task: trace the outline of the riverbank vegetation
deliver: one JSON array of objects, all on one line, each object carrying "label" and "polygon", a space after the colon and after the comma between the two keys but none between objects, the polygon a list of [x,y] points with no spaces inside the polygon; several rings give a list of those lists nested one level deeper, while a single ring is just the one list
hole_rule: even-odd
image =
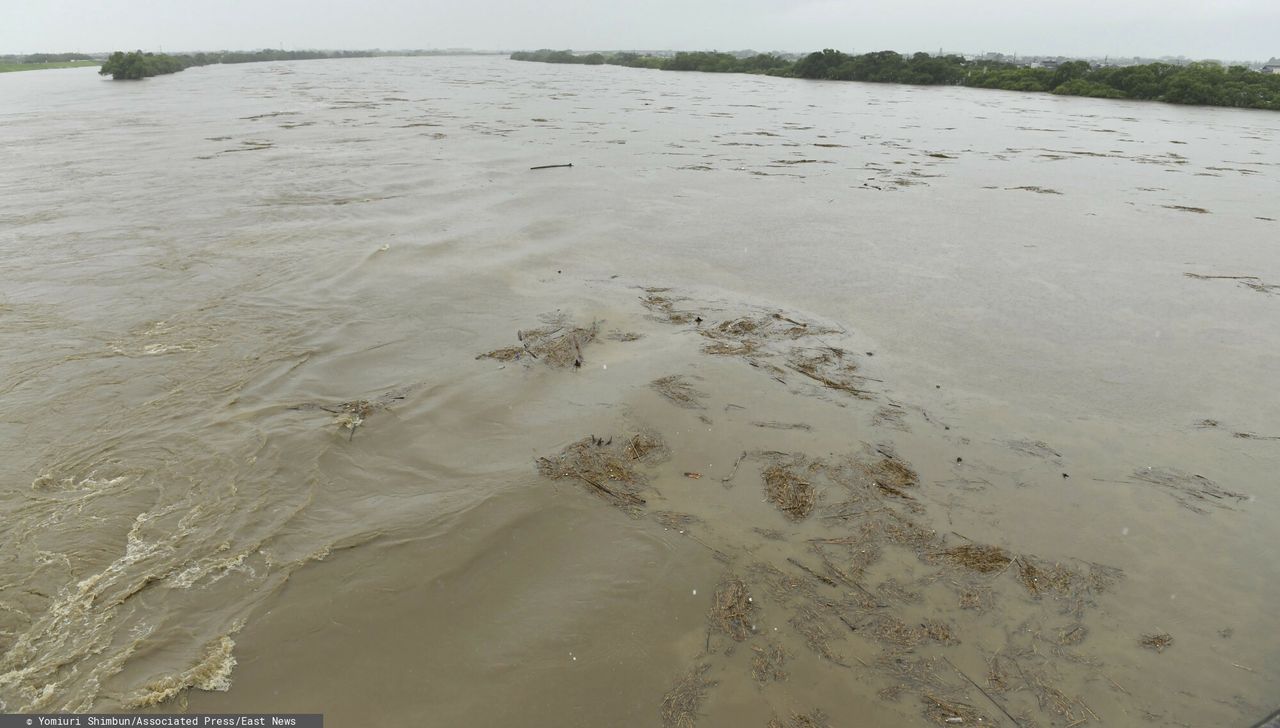
[{"label": "riverbank vegetation", "polygon": [[257,51],[237,52],[228,51],[170,55],[166,54],[146,53],[139,50],[127,53],[119,51],[114,52],[103,65],[99,72],[103,75],[110,75],[117,80],[134,80],[177,72],[196,66],[273,61],[283,61],[369,57],[383,54],[370,51],[291,51],[266,49]]},{"label": "riverbank vegetation", "polygon": [[1179,65],[1160,63],[1130,66],[1093,66],[1085,61],[1070,61],[1051,67],[1026,67],[1007,62],[967,59],[959,55],[901,54],[889,50],[852,56],[829,48],[793,61],[770,53],[744,57],[715,52],[681,52],[668,57],[625,53],[577,55],[569,51],[544,50],[512,53],[512,60],[595,65],[605,64],[665,70],[763,74],[796,78],[929,85],[952,85],[1081,96],[1162,101],[1169,103],[1280,110],[1280,74],[1261,73],[1242,66],[1225,67],[1212,61]]},{"label": "riverbank vegetation", "polygon": [[41,53],[26,55],[0,55],[0,73],[9,72],[77,67],[99,65],[98,61],[87,55],[75,53],[67,53],[57,54]]},{"label": "riverbank vegetation", "polygon": [[39,63],[10,63],[0,61],[0,73],[40,70],[70,68],[92,66],[97,66],[100,62],[91,60],[89,61],[71,61]]}]

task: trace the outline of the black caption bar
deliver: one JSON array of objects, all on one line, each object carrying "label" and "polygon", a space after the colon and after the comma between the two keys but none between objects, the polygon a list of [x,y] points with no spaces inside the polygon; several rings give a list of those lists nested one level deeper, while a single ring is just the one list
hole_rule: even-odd
[{"label": "black caption bar", "polygon": [[155,728],[229,728],[248,727],[271,728],[323,728],[323,714],[188,714],[0,714],[0,728],[59,728],[67,726],[106,728],[148,727]]}]

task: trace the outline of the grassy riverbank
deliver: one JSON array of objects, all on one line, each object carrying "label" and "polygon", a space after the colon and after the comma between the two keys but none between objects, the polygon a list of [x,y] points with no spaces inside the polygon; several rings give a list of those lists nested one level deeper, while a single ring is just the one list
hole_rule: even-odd
[{"label": "grassy riverbank", "polygon": [[80,61],[50,62],[40,63],[0,62],[0,73],[56,69],[79,67],[96,66],[101,64],[97,61],[90,60]]}]

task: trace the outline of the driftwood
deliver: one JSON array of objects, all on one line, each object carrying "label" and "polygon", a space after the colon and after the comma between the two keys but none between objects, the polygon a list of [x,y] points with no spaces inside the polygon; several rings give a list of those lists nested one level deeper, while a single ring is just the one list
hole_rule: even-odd
[{"label": "driftwood", "polygon": [[557,168],[569,168],[574,166],[571,162],[566,164],[556,164],[537,166],[531,167],[530,170],[535,170]]}]

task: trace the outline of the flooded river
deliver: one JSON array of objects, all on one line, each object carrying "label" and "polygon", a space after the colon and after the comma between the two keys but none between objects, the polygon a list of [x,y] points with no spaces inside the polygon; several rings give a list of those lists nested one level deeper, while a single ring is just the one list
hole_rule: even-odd
[{"label": "flooded river", "polygon": [[1000,92],[545,65],[478,57],[316,61],[204,67],[136,83],[109,83],[87,68],[0,76],[0,443],[0,708],[9,711],[159,710],[325,712],[329,726],[1248,725],[1279,706],[1280,534],[1280,114]]}]

